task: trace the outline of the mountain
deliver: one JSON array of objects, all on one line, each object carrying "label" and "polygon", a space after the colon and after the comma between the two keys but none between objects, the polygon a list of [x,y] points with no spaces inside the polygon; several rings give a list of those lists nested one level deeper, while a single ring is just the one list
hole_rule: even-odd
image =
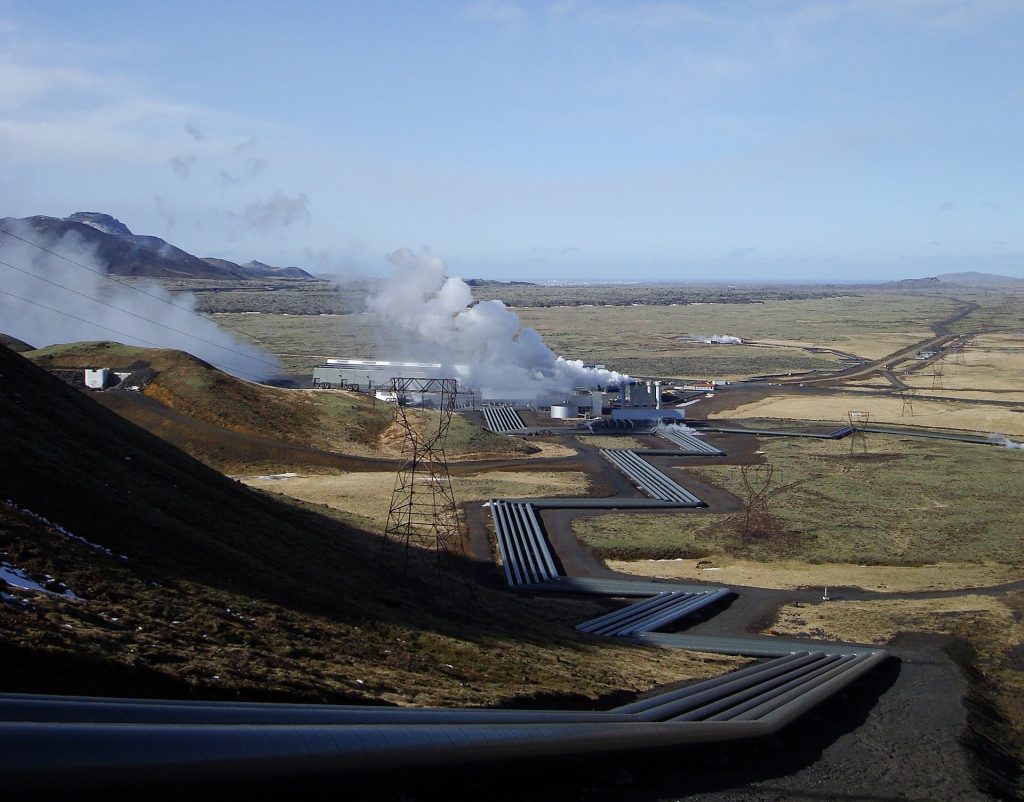
[{"label": "mountain", "polygon": [[64,219],[40,215],[26,218],[0,218],[0,228],[9,230],[22,229],[25,236],[40,244],[51,243],[72,234],[106,267],[108,273],[116,275],[163,278],[277,278],[313,279],[312,275],[296,267],[277,268],[261,263],[249,263],[259,267],[251,268],[225,260],[209,260],[200,258],[172,245],[159,237],[133,234],[125,224],[110,215],[97,212],[77,212]]},{"label": "mountain", "polygon": [[1024,278],[1019,278],[973,271],[941,274],[936,278],[944,284],[950,284],[983,288],[1011,288],[1024,289]]},{"label": "mountain", "polygon": [[535,282],[519,281],[504,281],[478,278],[465,279],[466,284],[472,287],[489,287],[512,286],[535,286]]},{"label": "mountain", "polygon": [[967,272],[948,273],[930,277],[906,279],[889,282],[874,286],[884,289],[939,289],[957,287],[968,287],[986,289],[1011,289],[1024,290],[1024,278],[1020,278],[970,271]]},{"label": "mountain", "polygon": [[264,276],[272,276],[294,278],[314,278],[311,274],[295,266],[283,267],[276,267],[254,260],[243,264],[242,268],[251,273]]},{"label": "mountain", "polygon": [[300,268],[292,266],[286,267],[276,267],[254,260],[241,265],[222,259],[210,257],[203,257],[204,261],[217,268],[243,273],[246,277],[257,278],[264,278],[268,277],[277,278],[316,279],[311,274]]}]

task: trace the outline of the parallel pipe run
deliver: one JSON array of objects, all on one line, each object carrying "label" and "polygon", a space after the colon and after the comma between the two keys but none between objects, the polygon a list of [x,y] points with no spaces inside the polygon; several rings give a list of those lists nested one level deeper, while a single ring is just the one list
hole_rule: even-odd
[{"label": "parallel pipe run", "polygon": [[702,439],[689,433],[676,431],[671,427],[658,427],[656,434],[678,446],[684,454],[693,455],[721,456],[725,453]]},{"label": "parallel pipe run", "polygon": [[510,586],[521,586],[546,583],[558,578],[558,571],[535,512],[529,503],[492,499],[489,503],[507,580]]},{"label": "parallel pipe run", "polygon": [[481,408],[485,419],[486,427],[496,433],[506,433],[519,431],[527,427],[517,411],[509,405],[497,404],[484,404]]},{"label": "parallel pipe run", "polygon": [[[624,713],[644,713],[680,699],[739,680],[743,678],[787,664],[807,655],[806,651],[773,659],[763,663],[758,663],[725,675],[702,681],[686,687],[653,696],[615,708],[609,712]],[[657,713],[650,719],[646,718],[643,720],[657,720]]]},{"label": "parallel pipe run", "polygon": [[528,504],[518,505],[518,512],[533,543],[537,554],[544,566],[546,574],[546,579],[550,580],[558,575],[558,571],[554,563],[553,557],[545,539],[540,522],[532,506]]},{"label": "parallel pipe run", "polygon": [[523,584],[523,578],[520,571],[518,559],[513,557],[510,535],[505,526],[505,515],[502,507],[504,503],[493,499],[490,504],[499,550],[506,576],[507,583],[511,586],[517,586]]},{"label": "parallel pipe run", "polygon": [[812,648],[825,650],[834,654],[872,655],[878,653],[889,654],[884,650],[863,646],[833,643],[808,639],[786,639],[770,636],[728,637],[691,635],[686,633],[650,633],[638,633],[634,638],[639,642],[671,648],[677,648],[700,652],[766,658],[780,657]]},{"label": "parallel pipe run", "polygon": [[718,600],[730,594],[730,590],[724,589],[719,591],[706,592],[684,600],[674,605],[668,610],[652,618],[647,618],[640,624],[621,630],[615,634],[622,636],[629,636],[657,629],[693,614]]},{"label": "parallel pipe run", "polygon": [[636,452],[626,449],[601,449],[600,453],[622,472],[642,491],[656,499],[698,506],[705,506],[701,500],[663,473],[640,458]]},{"label": "parallel pipe run", "polygon": [[[748,699],[732,706],[722,712],[709,716],[702,716],[701,720],[723,721],[736,718],[752,710],[766,708],[773,709],[784,704],[789,694],[793,693],[797,696],[830,677],[845,673],[853,662],[862,659],[851,655],[829,657],[811,671],[771,688],[766,688],[764,693],[753,695]],[[761,716],[755,715],[754,720]]]},{"label": "parallel pipe run", "polygon": [[511,539],[523,574],[531,581],[544,582],[547,578],[539,564],[533,543],[529,539],[528,534],[522,529],[518,514],[519,510],[518,505],[502,505],[502,510],[506,517],[506,526],[511,535]]},{"label": "parallel pipe run", "polygon": [[690,598],[690,594],[684,594],[666,591],[649,598],[611,612],[594,619],[579,624],[575,627],[578,631],[591,632],[598,634],[616,634],[620,628],[634,621],[645,619],[651,612],[673,605],[681,598]]},{"label": "parallel pipe run", "polygon": [[783,675],[771,678],[764,682],[673,717],[673,721],[685,722],[709,719],[750,699],[764,700],[773,698],[788,689],[799,686],[825,672],[835,670],[831,667],[836,661],[853,659],[821,655],[813,661],[795,668]]},{"label": "parallel pipe run", "polygon": [[775,661],[752,667],[750,672],[731,674],[691,686],[655,699],[656,703],[639,712],[642,718],[649,721],[668,720],[712,702],[727,698],[753,687],[757,687],[780,676],[784,676],[819,661],[825,656],[821,653],[790,656],[786,661]]},{"label": "parallel pipe run", "polygon": [[720,590],[721,588],[702,586],[691,586],[669,581],[639,581],[560,576],[548,583],[522,586],[523,590],[557,592],[596,596],[629,598],[634,597],[646,597],[668,591],[678,591],[690,593],[700,593]]},{"label": "parallel pipe run", "polygon": [[854,682],[889,658],[889,653],[885,650],[879,649],[869,653],[857,655],[860,659],[840,676],[829,678],[812,689],[796,694],[772,711],[750,711],[741,720],[753,720],[754,716],[762,716],[759,720],[768,723],[774,728],[781,727],[805,714],[843,688]]}]

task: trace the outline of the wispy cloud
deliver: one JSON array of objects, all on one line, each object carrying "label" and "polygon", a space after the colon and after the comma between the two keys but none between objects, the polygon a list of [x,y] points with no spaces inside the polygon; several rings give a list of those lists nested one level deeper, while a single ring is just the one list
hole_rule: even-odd
[{"label": "wispy cloud", "polygon": [[249,228],[259,230],[284,227],[301,222],[308,223],[311,219],[311,214],[309,210],[309,199],[306,194],[301,193],[293,197],[289,197],[279,190],[269,199],[249,204],[238,217]]},{"label": "wispy cloud", "polygon": [[188,179],[190,175],[191,171],[197,160],[195,155],[187,156],[175,156],[168,160],[168,163],[174,173],[184,179]]}]

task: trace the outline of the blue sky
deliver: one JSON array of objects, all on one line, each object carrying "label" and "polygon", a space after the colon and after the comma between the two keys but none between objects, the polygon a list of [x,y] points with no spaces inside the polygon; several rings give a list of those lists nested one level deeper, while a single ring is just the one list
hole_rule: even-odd
[{"label": "blue sky", "polygon": [[106,211],[139,233],[158,235],[199,255],[303,266],[316,272],[385,270],[384,255],[400,247],[430,246],[457,274],[508,279],[877,280],[973,269],[1024,277],[1024,5],[1017,0],[826,0],[818,2],[319,2],[75,2],[0,0],[0,216]]}]

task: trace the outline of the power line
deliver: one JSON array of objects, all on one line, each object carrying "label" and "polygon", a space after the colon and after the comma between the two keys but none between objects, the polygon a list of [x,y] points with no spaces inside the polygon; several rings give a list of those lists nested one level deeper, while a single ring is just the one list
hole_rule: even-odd
[{"label": "power line", "polygon": [[[0,226],[0,232],[51,255],[61,259],[113,282],[152,298],[160,302],[204,320],[211,319],[191,309],[177,304],[156,294],[147,291],[131,283],[122,280],[104,271],[94,268],[12,232]],[[217,323],[223,328],[231,330],[248,338],[249,334],[226,323]]]},{"label": "power line", "polygon": [[[276,369],[280,368],[278,364],[201,337],[191,333],[160,322],[94,297],[29,271],[23,269],[0,259],[0,264],[34,278],[120,312],[161,327],[204,343],[252,360]],[[200,316],[205,321],[210,321],[206,317]],[[131,337],[136,335],[125,335]]]},{"label": "power line", "polygon": [[[28,299],[6,290],[0,289],[0,293],[4,294],[30,304],[65,316],[112,333],[131,338],[156,348],[165,348],[161,344],[150,341],[136,335],[96,323],[56,308]],[[245,373],[257,380],[261,378],[256,374],[242,370],[239,373]]]}]

